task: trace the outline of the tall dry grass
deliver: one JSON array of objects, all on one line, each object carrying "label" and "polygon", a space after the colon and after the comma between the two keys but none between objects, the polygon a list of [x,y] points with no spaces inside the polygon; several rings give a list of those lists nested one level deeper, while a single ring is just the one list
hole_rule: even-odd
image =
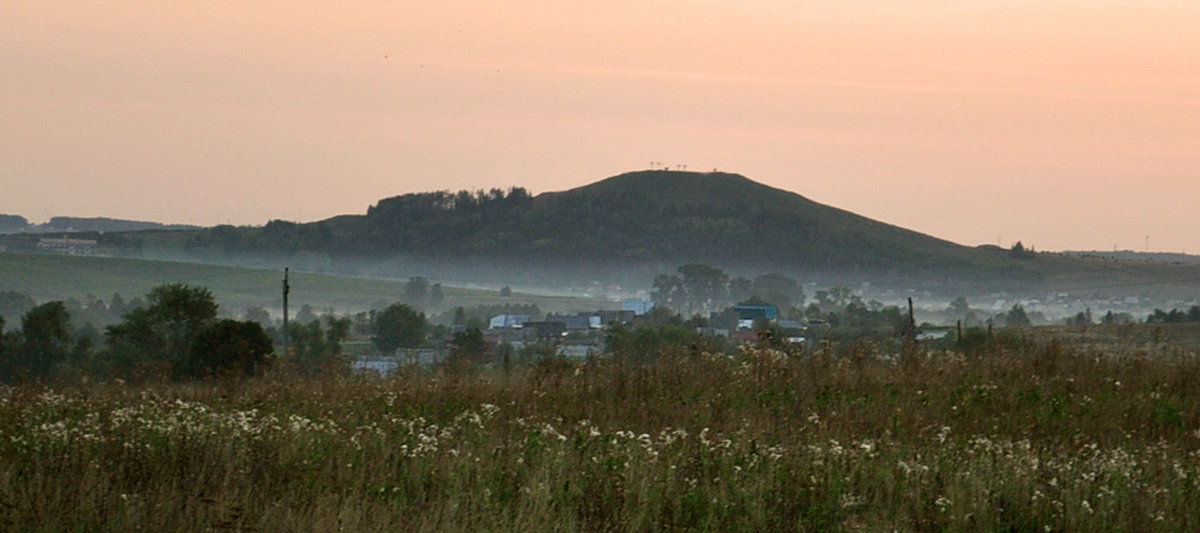
[{"label": "tall dry grass", "polygon": [[1200,524],[1200,360],[1194,355],[1104,354],[1049,341],[969,358],[947,352],[926,352],[902,366],[869,343],[798,353],[749,348],[733,356],[676,351],[643,366],[605,358],[582,364],[553,359],[512,373],[459,366],[447,371],[404,370],[393,378],[343,377],[304,379],[281,375],[240,383],[177,385],[68,384],[0,389],[0,528],[25,531],[184,530],[308,531],[439,530],[1091,530],[1197,530]]}]

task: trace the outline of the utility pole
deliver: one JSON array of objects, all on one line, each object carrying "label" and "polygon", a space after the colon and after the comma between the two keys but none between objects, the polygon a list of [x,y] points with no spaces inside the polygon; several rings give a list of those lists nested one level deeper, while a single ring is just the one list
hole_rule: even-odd
[{"label": "utility pole", "polygon": [[908,336],[911,341],[915,342],[916,338],[916,326],[913,305],[913,301],[911,297],[907,298],[908,308]]},{"label": "utility pole", "polygon": [[908,317],[904,340],[901,352],[901,364],[905,371],[912,371],[917,369],[918,361],[918,345],[916,337],[916,326],[912,298],[908,297]]},{"label": "utility pole", "polygon": [[283,349],[284,357],[289,356],[289,330],[288,325],[289,321],[288,306],[288,298],[290,291],[289,281],[288,280],[289,268],[285,266],[285,274],[282,283],[283,320]]}]

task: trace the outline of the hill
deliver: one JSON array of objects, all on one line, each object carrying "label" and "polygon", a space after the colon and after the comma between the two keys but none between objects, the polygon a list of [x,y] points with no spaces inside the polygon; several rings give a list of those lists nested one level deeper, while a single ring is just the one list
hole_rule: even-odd
[{"label": "hill", "polygon": [[671,271],[681,264],[702,261],[744,275],[775,271],[816,283],[871,283],[946,293],[1073,291],[1124,295],[1131,286],[1141,292],[1172,294],[1200,275],[1196,265],[1154,265],[1138,262],[1003,249],[993,246],[967,247],[814,202],[798,194],[766,186],[736,174],[665,171],[641,171],[619,175],[580,188],[532,196],[523,189],[416,193],[382,199],[361,215],[345,215],[303,224],[275,220],[260,227],[219,226],[197,231],[149,231],[96,235],[102,245],[117,253],[255,265],[289,264],[311,270],[397,277],[423,275],[441,279],[532,283],[556,280],[618,282],[645,289],[654,274]]},{"label": "hill", "polygon": [[1063,251],[1064,254],[1081,257],[1094,257],[1127,261],[1134,261],[1146,263],[1200,264],[1200,256],[1183,253],[1161,252],[1140,252],[1128,250],[1112,251]]},{"label": "hill", "polygon": [[0,233],[65,233],[88,232],[123,232],[149,230],[197,230],[202,228],[198,226],[118,219],[103,217],[79,217],[57,216],[53,217],[47,222],[43,224],[29,224],[25,218],[17,215],[6,215],[0,214]]},{"label": "hill", "polygon": [[1001,251],[974,249],[873,220],[814,202],[794,193],[765,186],[737,174],[664,171],[627,173],[576,189],[531,196],[522,189],[451,193],[446,191],[402,195],[381,200],[363,215],[347,215],[307,224],[273,221],[260,228],[217,227],[200,232],[159,237],[158,242],[175,241],[172,245],[194,254],[239,255],[251,252],[284,254],[315,253],[345,261],[405,257],[414,262],[477,262],[528,270],[530,265],[610,273],[617,266],[624,271],[653,272],[690,262],[704,262],[736,270],[759,271],[776,270],[813,277],[842,276],[920,280],[952,274],[1013,284],[1036,282],[1043,273]]}]

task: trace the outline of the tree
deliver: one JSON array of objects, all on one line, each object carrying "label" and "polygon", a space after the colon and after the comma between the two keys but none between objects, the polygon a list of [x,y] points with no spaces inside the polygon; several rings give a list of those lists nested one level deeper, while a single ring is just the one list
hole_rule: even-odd
[{"label": "tree", "polygon": [[209,289],[201,287],[193,287],[180,283],[155,286],[147,295],[149,306],[146,308],[151,318],[161,326],[165,336],[165,348],[169,350],[168,357],[173,355],[177,357],[186,352],[195,334],[210,321],[216,318],[218,309],[214,296]]},{"label": "tree", "polygon": [[1032,325],[1032,323],[1023,307],[1019,304],[1015,304],[1005,316],[1005,325],[1008,327],[1019,327]]},{"label": "tree", "polygon": [[267,363],[273,350],[273,345],[270,338],[258,322],[223,319],[212,323],[197,332],[185,357],[176,360],[173,370],[176,378],[201,378],[231,376],[251,376],[257,374]]},{"label": "tree", "polygon": [[719,307],[727,300],[729,277],[723,270],[706,264],[686,264],[677,269],[682,278],[682,283],[687,295],[689,310],[702,309],[712,306]]},{"label": "tree", "polygon": [[963,296],[959,296],[949,304],[947,311],[951,317],[958,318],[964,317],[970,310],[968,300]]},{"label": "tree", "polygon": [[481,329],[477,328],[468,328],[467,330],[453,335],[453,356],[477,362],[482,362],[490,346],[485,338]]},{"label": "tree", "polygon": [[430,287],[429,300],[430,306],[434,308],[440,307],[444,301],[444,295],[441,283],[435,283]]},{"label": "tree", "polygon": [[651,299],[654,303],[656,308],[661,307],[679,310],[686,301],[686,293],[684,289],[682,280],[679,276],[666,274],[661,274],[656,276],[653,282],[653,290],[651,294]]},{"label": "tree", "polygon": [[1135,322],[1133,315],[1125,312],[1114,313],[1114,312],[1110,310],[1101,318],[1101,323],[1106,325],[1117,324],[1130,324]]},{"label": "tree", "polygon": [[268,310],[261,306],[254,306],[246,309],[244,315],[244,319],[248,321],[253,321],[263,325],[264,328],[272,326],[272,321]]},{"label": "tree", "polygon": [[404,304],[393,304],[376,314],[374,332],[372,340],[380,351],[386,354],[390,354],[401,348],[415,347],[420,345],[424,339],[427,326],[427,321],[425,315]]},{"label": "tree", "polygon": [[13,291],[4,291],[0,293],[0,316],[11,322],[15,322],[21,318],[26,312],[38,304],[31,296]]},{"label": "tree", "polygon": [[1010,256],[1017,259],[1026,260],[1036,258],[1036,251],[1031,247],[1026,248],[1022,242],[1018,241],[1010,248]]},{"label": "tree", "polygon": [[212,322],[216,318],[218,307],[210,290],[200,287],[193,287],[180,283],[155,286],[147,295],[147,305],[136,307],[125,315],[123,322],[107,327],[106,349],[101,355],[99,363],[109,370],[124,374],[128,374],[139,367],[152,369],[156,372],[164,372],[188,356],[193,341],[198,332]]},{"label": "tree", "polygon": [[755,294],[754,282],[744,277],[740,276],[732,279],[729,283],[729,296],[732,301],[739,302],[753,297]]},{"label": "tree", "polygon": [[683,317],[669,308],[656,306],[647,313],[635,319],[635,323],[640,326],[648,326],[654,328],[661,327],[667,325],[683,325]]},{"label": "tree", "polygon": [[115,292],[110,300],[108,308],[108,323],[115,323],[119,322],[122,316],[129,310],[124,299],[119,292]]},{"label": "tree", "polygon": [[760,276],[753,281],[752,288],[753,294],[769,302],[781,310],[786,310],[793,306],[802,306],[805,300],[805,294],[800,284],[794,279],[778,273],[768,273]]},{"label": "tree", "polygon": [[423,307],[428,291],[428,278],[418,276],[410,278],[405,287],[405,302],[416,307]]},{"label": "tree", "polygon": [[289,325],[290,338],[294,349],[287,363],[300,373],[310,374],[345,364],[341,344],[348,336],[354,321],[347,317],[338,318],[332,315],[326,315],[320,320],[312,321],[306,325],[294,324]]},{"label": "tree", "polygon": [[829,293],[833,307],[840,308],[850,305],[852,303],[861,303],[860,297],[854,294],[852,290],[848,287],[843,285],[835,285],[829,289]]},{"label": "tree", "polygon": [[1094,323],[1092,314],[1089,307],[1083,312],[1079,312],[1073,317],[1068,317],[1065,324],[1069,325],[1086,326]]},{"label": "tree", "polygon": [[0,381],[7,381],[10,377],[10,368],[11,364],[10,355],[8,351],[8,347],[10,343],[10,339],[9,334],[4,331],[5,323],[4,317],[0,313]]},{"label": "tree", "polygon": [[48,375],[57,367],[67,360],[72,348],[72,336],[70,330],[70,316],[63,302],[53,301],[35,307],[26,312],[22,320],[22,345],[15,359],[16,366],[15,371],[23,377],[36,378]]},{"label": "tree", "polygon": [[317,321],[319,318],[310,304],[303,304],[296,314],[293,320],[294,323],[304,325]]}]

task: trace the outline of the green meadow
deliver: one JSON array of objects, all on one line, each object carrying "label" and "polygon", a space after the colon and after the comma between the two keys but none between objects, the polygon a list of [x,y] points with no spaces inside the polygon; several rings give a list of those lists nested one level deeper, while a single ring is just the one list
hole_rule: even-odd
[{"label": "green meadow", "polygon": [[[41,301],[74,298],[82,300],[88,293],[104,300],[119,292],[127,300],[144,294],[156,285],[179,282],[208,288],[213,292],[222,308],[238,312],[255,305],[277,310],[281,305],[282,264],[279,271],[204,264],[103,257],[72,257],[45,255],[24,255],[0,253],[0,291],[14,291],[29,294]],[[329,308],[342,312],[363,311],[381,302],[391,303],[404,298],[406,279],[373,279],[300,272],[292,272],[289,277],[291,288],[290,305],[296,309],[307,303],[319,311]],[[532,294],[515,292],[504,298],[498,291],[448,286],[443,286],[445,298],[441,308],[504,303],[536,304],[544,311],[563,311],[613,309],[618,303],[606,299]]]}]

